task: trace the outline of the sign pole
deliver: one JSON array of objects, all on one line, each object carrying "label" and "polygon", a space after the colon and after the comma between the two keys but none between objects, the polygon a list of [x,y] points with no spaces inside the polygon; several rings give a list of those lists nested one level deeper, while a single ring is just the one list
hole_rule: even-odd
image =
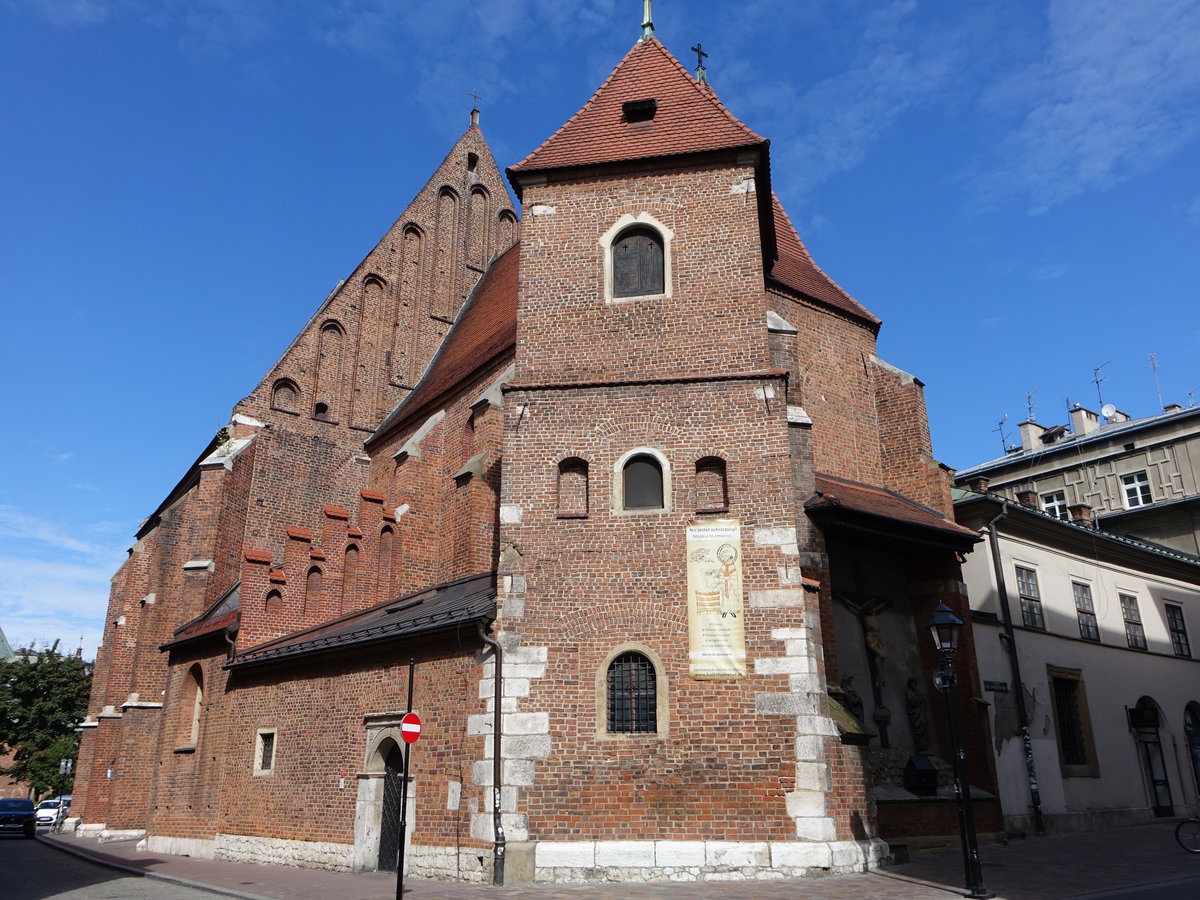
[{"label": "sign pole", "polygon": [[[400,800],[399,844],[398,849],[396,900],[402,900],[404,877],[404,863],[407,823],[406,819],[411,741],[406,730],[406,726],[410,718],[416,719],[412,712],[414,672],[414,659],[410,657],[408,669],[407,703],[406,714],[402,721],[401,732],[405,742]],[[417,732],[419,736],[419,719],[417,719]]]}]

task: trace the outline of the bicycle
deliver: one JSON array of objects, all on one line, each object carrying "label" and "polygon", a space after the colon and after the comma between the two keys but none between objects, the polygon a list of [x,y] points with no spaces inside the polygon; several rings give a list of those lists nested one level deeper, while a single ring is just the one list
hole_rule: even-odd
[{"label": "bicycle", "polygon": [[1200,818],[1188,818],[1179,822],[1175,830],[1175,837],[1180,846],[1189,853],[1200,854]]}]

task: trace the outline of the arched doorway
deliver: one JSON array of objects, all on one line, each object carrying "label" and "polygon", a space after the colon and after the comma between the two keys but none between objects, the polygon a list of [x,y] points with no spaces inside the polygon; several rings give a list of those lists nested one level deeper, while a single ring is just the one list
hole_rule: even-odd
[{"label": "arched doorway", "polygon": [[1144,772],[1151,807],[1155,817],[1168,817],[1174,814],[1167,772],[1159,732],[1161,719],[1159,708],[1153,699],[1143,696],[1130,713],[1130,719]]},{"label": "arched doorway", "polygon": [[403,778],[403,753],[395,742],[389,741],[389,746],[384,757],[384,772],[383,799],[381,811],[378,870],[394,872],[397,870],[398,854],[400,843],[400,832],[399,828],[401,796],[404,789]]},{"label": "arched doorway", "polygon": [[1196,793],[1200,796],[1200,703],[1192,701],[1185,707],[1184,728],[1188,754],[1191,763]]}]

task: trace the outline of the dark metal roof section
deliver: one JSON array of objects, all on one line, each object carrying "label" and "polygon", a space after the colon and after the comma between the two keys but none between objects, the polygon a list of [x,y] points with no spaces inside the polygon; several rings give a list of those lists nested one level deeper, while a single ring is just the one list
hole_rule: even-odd
[{"label": "dark metal roof section", "polygon": [[159,646],[160,651],[170,650],[217,633],[222,633],[228,629],[237,630],[240,613],[240,580],[230,588],[211,606],[199,616],[176,629],[172,640]]},{"label": "dark metal roof section", "polygon": [[489,622],[495,618],[496,573],[485,573],[410,594],[290,635],[250,649],[225,664],[225,669],[239,669],[307,655],[344,650],[348,648],[435,632],[478,621]]}]

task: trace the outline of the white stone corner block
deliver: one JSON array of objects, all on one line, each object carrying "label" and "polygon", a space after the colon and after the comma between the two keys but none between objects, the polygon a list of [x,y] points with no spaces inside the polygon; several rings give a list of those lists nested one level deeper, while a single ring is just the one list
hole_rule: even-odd
[{"label": "white stone corner block", "polygon": [[803,840],[828,842],[836,840],[836,828],[833,820],[825,817],[815,817],[813,818],[802,818],[796,819],[796,829],[797,837]]},{"label": "white stone corner block", "polygon": [[[822,797],[833,788],[829,768],[826,763],[819,761],[798,761],[795,765],[795,781],[798,792],[810,792],[819,793]],[[824,813],[823,806],[820,813],[793,813],[793,815],[815,815]]]},{"label": "white stone corner block", "polygon": [[505,658],[506,664],[520,664],[524,663],[545,664],[548,660],[548,647],[518,647],[509,649],[506,653]]},{"label": "white stone corner block", "polygon": [[805,596],[802,588],[778,588],[780,589],[749,591],[749,604],[751,608],[765,609],[805,607]]},{"label": "white stone corner block", "polygon": [[788,544],[796,544],[798,540],[795,527],[768,527],[755,529],[754,534],[755,543],[759,546],[782,546]]},{"label": "white stone corner block", "polygon": [[543,735],[549,733],[549,718],[547,713],[518,713],[503,716],[502,726],[504,733],[508,735]]},{"label": "white stone corner block", "polygon": [[799,790],[790,792],[786,796],[786,806],[788,815],[794,818],[811,818],[820,817],[826,815],[824,792],[813,790]]},{"label": "white stone corner block", "polygon": [[814,661],[804,656],[790,656],[786,657],[771,657],[754,659],[754,672],[761,675],[775,675],[808,674],[814,671]]},{"label": "white stone corner block", "polygon": [[523,516],[523,511],[520,506],[511,504],[505,504],[500,506],[499,517],[501,524],[521,524]]},{"label": "white stone corner block", "polygon": [[860,870],[866,867],[867,859],[866,849],[857,841],[837,841],[830,844],[832,859],[831,864],[834,869],[849,869]]},{"label": "white stone corner block", "polygon": [[771,859],[773,867],[811,868],[828,869],[832,863],[832,855],[829,843],[819,842],[780,841],[771,843]]}]

